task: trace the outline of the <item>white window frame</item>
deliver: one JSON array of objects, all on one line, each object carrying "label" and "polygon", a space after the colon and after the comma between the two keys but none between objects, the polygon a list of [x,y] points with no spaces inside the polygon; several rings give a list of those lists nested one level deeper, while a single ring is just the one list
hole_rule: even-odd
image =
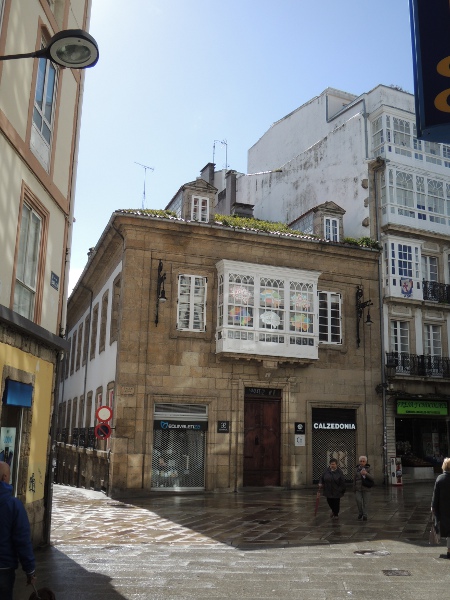
[{"label": "white window frame", "polygon": [[191,217],[191,221],[205,222],[209,222],[209,198],[205,197],[197,196],[192,196]]},{"label": "white window frame", "polygon": [[[15,278],[14,299],[13,310],[19,314],[33,321],[35,310],[38,276],[38,270],[43,224],[42,218],[31,206],[24,202],[22,209],[21,222],[19,236],[19,245]],[[38,230],[33,240],[31,229],[33,222],[37,224]],[[23,294],[27,295],[30,300],[28,303],[28,309],[25,309]],[[26,215],[28,215],[28,221],[25,222]]]},{"label": "white window frame", "polygon": [[324,216],[324,233],[325,239],[331,241],[335,242],[339,242],[339,219],[334,217],[330,217]]},{"label": "white window frame", "polygon": [[[202,332],[206,331],[206,315],[207,293],[207,277],[198,275],[186,274],[179,274],[178,279],[177,320],[177,329],[181,331]],[[186,320],[186,312],[188,316]]]},{"label": "white window frame", "polygon": [[442,356],[442,329],[441,325],[424,324],[424,354],[428,356]]},{"label": "white window frame", "polygon": [[409,321],[391,320],[390,323],[390,341],[391,351],[397,353],[410,354],[409,327]]},{"label": "white window frame", "polygon": [[318,359],[318,307],[317,284],[320,272],[275,267],[264,265],[224,260],[217,263],[219,283],[218,290],[216,352],[225,352]]},{"label": "white window frame", "polygon": [[438,273],[438,257],[432,256],[422,255],[421,259],[422,277],[425,281],[434,282],[439,282]]},{"label": "white window frame", "polygon": [[325,291],[318,291],[319,307],[318,306],[319,314],[318,320],[319,334],[319,344],[342,344],[342,297],[340,293]]},{"label": "white window frame", "polygon": [[[31,139],[30,145],[33,152],[47,171],[49,171],[50,165],[51,150],[54,130],[55,108],[57,91],[58,75],[58,70],[53,62],[44,58],[40,58],[38,63],[32,120]],[[49,81],[52,82],[50,75],[52,73],[53,81],[51,103],[46,104],[47,96],[49,92]],[[42,106],[37,100],[37,94],[42,84]],[[42,132],[48,130],[48,137]],[[46,46],[44,41],[42,47]]]}]

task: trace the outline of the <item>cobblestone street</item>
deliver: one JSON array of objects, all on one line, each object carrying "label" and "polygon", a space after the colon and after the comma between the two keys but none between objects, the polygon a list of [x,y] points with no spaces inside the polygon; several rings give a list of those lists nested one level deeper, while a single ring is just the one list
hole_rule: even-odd
[{"label": "cobblestone street", "polygon": [[[339,522],[330,521],[326,499],[321,499],[318,514],[314,517],[315,489],[288,491],[250,491],[236,494],[162,495],[118,501],[97,492],[61,486],[54,486],[54,498],[51,547],[36,551],[39,587],[49,586],[55,591],[57,600],[140,599],[244,598],[361,599],[422,599],[431,593],[434,599],[448,598],[450,583],[450,562],[439,558],[445,547],[429,547],[428,540],[432,484],[407,484],[402,488],[373,488],[368,522],[358,521],[352,491],[344,496]],[[27,600],[32,590],[23,586],[23,574],[19,572],[16,590],[17,600]]]}]

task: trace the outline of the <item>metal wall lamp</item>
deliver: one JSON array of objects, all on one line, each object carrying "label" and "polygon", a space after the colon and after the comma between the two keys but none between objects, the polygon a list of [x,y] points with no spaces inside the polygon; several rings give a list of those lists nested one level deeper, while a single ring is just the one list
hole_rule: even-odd
[{"label": "metal wall lamp", "polygon": [[53,62],[61,66],[76,69],[82,69],[92,67],[98,62],[99,56],[99,51],[97,43],[91,35],[83,30],[77,29],[71,29],[62,31],[54,35],[50,40],[46,48],[29,53],[0,56],[0,61],[12,60],[24,58],[44,58]]},{"label": "metal wall lamp", "polygon": [[[371,300],[363,301],[363,291],[362,286],[357,286],[356,295],[356,311],[357,319],[356,324],[357,340],[357,347],[360,347],[361,340],[360,337],[360,322],[363,316],[364,310],[373,304]],[[367,318],[366,316],[365,324],[371,326],[373,323],[370,316],[370,309],[368,309]]]},{"label": "metal wall lamp", "polygon": [[159,320],[159,305],[165,303],[167,300],[165,292],[164,284],[166,277],[166,273],[162,273],[163,269],[163,264],[160,258],[158,268],[157,284],[156,305],[156,309],[155,324],[157,327]]}]

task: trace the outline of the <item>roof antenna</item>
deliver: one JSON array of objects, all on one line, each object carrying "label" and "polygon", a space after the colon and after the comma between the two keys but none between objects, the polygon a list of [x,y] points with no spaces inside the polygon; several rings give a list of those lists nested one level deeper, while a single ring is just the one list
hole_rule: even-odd
[{"label": "roof antenna", "polygon": [[143,211],[145,207],[146,193],[146,171],[149,169],[154,172],[154,168],[144,165],[135,161],[134,160],[135,164],[136,164],[144,168],[144,184],[143,188],[142,205],[142,209]]},{"label": "roof antenna", "polygon": [[225,169],[228,169],[227,154],[227,140],[225,139],[223,140],[214,140],[213,147],[213,163],[214,165],[215,155],[215,149],[216,143],[220,143],[223,146],[225,146]]}]

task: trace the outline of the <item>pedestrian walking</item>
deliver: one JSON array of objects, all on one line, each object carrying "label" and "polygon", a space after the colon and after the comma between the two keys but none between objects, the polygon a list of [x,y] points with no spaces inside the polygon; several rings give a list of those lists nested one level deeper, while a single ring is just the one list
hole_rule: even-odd
[{"label": "pedestrian walking", "polygon": [[447,538],[447,554],[441,555],[444,558],[450,559],[450,458],[446,457],[443,462],[442,467],[443,473],[437,477],[434,488],[431,505],[431,509],[433,513],[437,528],[437,529],[441,536]]},{"label": "pedestrian walking", "polygon": [[358,510],[358,520],[367,521],[368,517],[367,510],[369,502],[371,486],[373,488],[374,479],[370,472],[370,466],[367,461],[367,457],[363,455],[359,457],[359,463],[355,471],[353,489],[355,493],[355,497]]},{"label": "pedestrian walking", "polygon": [[346,488],[344,476],[342,471],[338,466],[337,459],[331,458],[329,462],[329,467],[324,472],[320,478],[319,483],[319,491],[323,489],[323,493],[331,510],[331,518],[338,519],[340,510],[340,499],[345,493]]},{"label": "pedestrian walking", "polygon": [[9,484],[10,478],[10,466],[5,462],[0,462],[0,596],[1,600],[13,600],[13,591],[15,579],[15,572],[20,562],[27,577],[27,584],[34,584],[35,578],[35,562],[31,540],[30,525],[26,511],[20,500],[12,496],[13,487]]}]

